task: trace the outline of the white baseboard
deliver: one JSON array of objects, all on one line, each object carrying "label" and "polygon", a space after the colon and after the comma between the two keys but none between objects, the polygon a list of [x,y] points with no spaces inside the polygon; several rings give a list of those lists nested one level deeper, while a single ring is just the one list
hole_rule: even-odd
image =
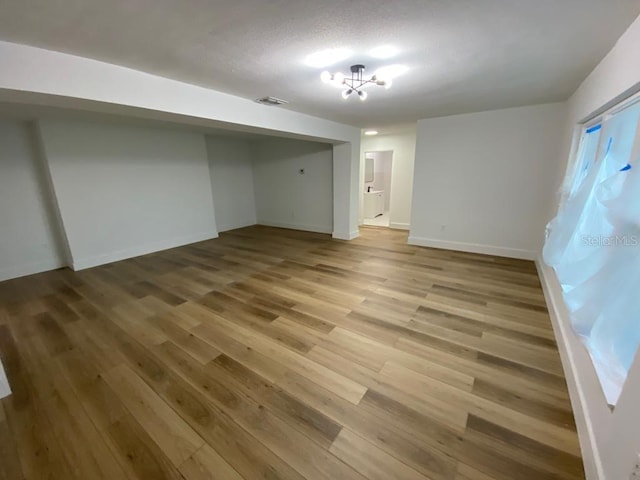
[{"label": "white baseboard", "polygon": [[257,224],[257,221],[254,219],[255,220],[245,221],[229,225],[217,225],[217,229],[218,233],[226,232],[227,231],[234,230],[247,227],[252,226]]},{"label": "white baseboard", "polygon": [[296,224],[276,221],[262,220],[258,220],[257,224],[260,225],[273,227],[282,228],[305,231],[317,233],[323,233],[328,234],[332,233],[332,227],[319,226],[315,225]]},{"label": "white baseboard", "polygon": [[557,343],[573,409],[580,445],[587,480],[604,480],[605,476],[598,448],[592,420],[589,412],[587,396],[582,380],[579,374],[576,360],[576,353],[572,347],[576,342],[569,342],[569,335],[573,335],[569,321],[569,315],[563,300],[561,287],[552,268],[546,265],[539,256],[536,260],[536,266],[543,290]]},{"label": "white baseboard", "polygon": [[392,229],[406,230],[410,230],[410,224],[408,223],[402,223],[390,222],[389,227]]},{"label": "white baseboard", "polygon": [[65,266],[64,260],[58,259],[51,259],[46,261],[30,263],[22,265],[0,268],[0,281],[12,279],[34,274],[57,269]]},{"label": "white baseboard", "polygon": [[0,362],[0,399],[1,399],[11,394],[11,390],[1,361]]},{"label": "white baseboard", "polygon": [[338,232],[333,232],[332,234],[332,238],[341,240],[345,240],[349,241],[354,239],[358,237],[360,234],[358,230],[346,233]]},{"label": "white baseboard", "polygon": [[447,241],[425,238],[421,237],[409,236],[408,240],[408,244],[413,245],[427,247],[450,250],[484,254],[512,258],[530,260],[535,260],[538,254],[532,251],[487,245],[467,243],[463,242]]},{"label": "white baseboard", "polygon": [[213,239],[219,237],[216,230],[210,231],[188,236],[179,237],[163,241],[150,243],[108,253],[87,257],[73,261],[72,268],[75,271],[81,270],[122,260],[143,255],[203,241]]}]

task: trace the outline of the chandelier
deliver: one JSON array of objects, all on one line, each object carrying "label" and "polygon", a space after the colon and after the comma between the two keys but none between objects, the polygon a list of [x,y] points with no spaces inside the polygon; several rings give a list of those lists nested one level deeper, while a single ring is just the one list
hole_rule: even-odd
[{"label": "chandelier", "polygon": [[322,72],[321,79],[323,82],[345,88],[342,93],[342,98],[347,100],[352,93],[357,94],[361,101],[365,101],[368,95],[362,88],[370,84],[375,84],[389,89],[392,83],[391,78],[382,78],[378,75],[374,75],[369,78],[365,78],[363,73],[365,68],[364,65],[357,64],[350,67],[351,76],[346,76],[340,72],[333,74],[327,71]]}]

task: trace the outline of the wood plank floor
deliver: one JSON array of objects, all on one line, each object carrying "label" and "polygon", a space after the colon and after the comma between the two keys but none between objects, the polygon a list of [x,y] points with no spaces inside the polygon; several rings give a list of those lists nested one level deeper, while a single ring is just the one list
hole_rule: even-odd
[{"label": "wood plank floor", "polygon": [[15,479],[303,479],[543,480],[584,478],[578,441],[561,365],[535,267],[531,262],[407,246],[405,232],[363,227],[361,237],[351,242],[332,241],[328,236],[263,227],[252,227],[222,234],[221,238],[75,273],[65,269],[0,283],[0,353],[13,393],[0,402],[0,478]]}]

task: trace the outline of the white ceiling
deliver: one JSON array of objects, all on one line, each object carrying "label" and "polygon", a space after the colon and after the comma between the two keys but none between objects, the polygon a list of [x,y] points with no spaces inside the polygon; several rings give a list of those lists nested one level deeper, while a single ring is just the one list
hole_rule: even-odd
[{"label": "white ceiling", "polygon": [[[267,94],[291,101],[286,108],[362,127],[379,127],[428,117],[563,100],[571,94],[640,13],[640,0],[218,0],[34,0],[0,2],[0,40],[21,43],[105,61],[253,99]],[[346,72],[352,63],[364,63],[369,73],[387,64],[406,64],[410,72],[396,79],[391,90],[371,86],[367,102],[341,100],[339,89],[320,83],[321,68],[312,68],[304,64],[306,55],[328,48],[349,48],[355,55],[329,68]],[[388,60],[373,59],[367,52],[384,44],[398,48],[398,55]]]}]

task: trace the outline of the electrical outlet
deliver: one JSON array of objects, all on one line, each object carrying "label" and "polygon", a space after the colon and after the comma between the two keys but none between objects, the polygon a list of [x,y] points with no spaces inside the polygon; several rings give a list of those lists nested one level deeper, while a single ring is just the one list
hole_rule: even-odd
[{"label": "electrical outlet", "polygon": [[633,467],[629,477],[630,480],[640,480],[640,454],[639,454]]}]

